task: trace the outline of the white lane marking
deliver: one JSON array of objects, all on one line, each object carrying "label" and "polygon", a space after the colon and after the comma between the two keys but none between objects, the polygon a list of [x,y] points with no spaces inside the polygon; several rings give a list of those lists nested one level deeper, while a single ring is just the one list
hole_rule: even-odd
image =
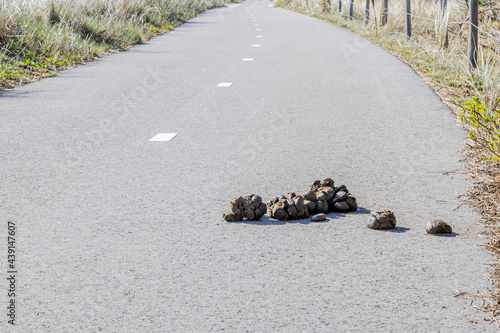
[{"label": "white lane marking", "polygon": [[262,45],[258,44],[254,44],[251,46],[255,47],[259,47]]},{"label": "white lane marking", "polygon": [[224,83],[220,83],[216,86],[219,87],[229,87],[233,84],[229,82],[222,82]]},{"label": "white lane marking", "polygon": [[259,26],[259,24],[257,23],[253,24],[256,26]]},{"label": "white lane marking", "polygon": [[150,141],[169,141],[174,138],[177,134],[178,133],[159,133],[149,140]]},{"label": "white lane marking", "polygon": [[256,31],[262,31],[262,29],[258,28],[260,29],[256,29]]},{"label": "white lane marking", "polygon": [[262,38],[264,36],[259,36],[261,35],[257,36],[255,37],[257,38]]},{"label": "white lane marking", "polygon": [[274,4],[268,4],[268,7],[274,7]]},{"label": "white lane marking", "polygon": [[244,61],[253,61],[253,58],[243,58],[245,59],[241,59]]}]

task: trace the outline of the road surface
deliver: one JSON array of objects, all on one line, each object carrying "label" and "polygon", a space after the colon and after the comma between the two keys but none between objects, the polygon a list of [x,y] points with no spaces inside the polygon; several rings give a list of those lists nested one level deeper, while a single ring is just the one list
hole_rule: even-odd
[{"label": "road surface", "polygon": [[[466,135],[447,106],[413,70],[374,44],[329,23],[271,6],[269,2],[251,0],[203,13],[172,32],[137,47],[67,71],[57,76],[0,95],[0,138],[1,276],[6,277],[8,222],[15,228],[15,297],[7,297],[10,281],[3,278],[1,297],[4,308],[0,331],[39,332],[480,332],[497,330],[495,324],[488,325],[489,315],[475,310],[468,299],[452,297],[462,291],[487,293],[491,257],[482,246],[480,218],[455,198],[467,188],[460,154]],[[328,177],[347,186],[358,199],[360,210],[350,214],[329,214],[327,222],[315,223],[305,220],[282,223],[266,218],[260,222],[218,223],[233,197],[256,193],[266,199],[292,191],[300,193],[315,180]],[[370,212],[383,209],[395,211],[399,227],[393,231],[375,231],[365,227]],[[425,222],[438,217],[450,223],[456,233],[449,237],[426,236]],[[12,298],[16,302],[15,327],[9,324],[5,307]],[[169,141],[149,141],[159,133],[171,133]]]}]

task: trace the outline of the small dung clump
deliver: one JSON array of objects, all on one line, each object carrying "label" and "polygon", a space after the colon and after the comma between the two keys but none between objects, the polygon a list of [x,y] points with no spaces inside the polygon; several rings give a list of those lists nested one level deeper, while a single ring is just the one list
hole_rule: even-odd
[{"label": "small dung clump", "polygon": [[231,211],[223,215],[223,219],[227,222],[231,222],[240,221],[244,218],[251,220],[258,220],[267,212],[267,208],[266,204],[262,202],[262,197],[257,195],[251,194],[252,195],[241,197],[236,198],[231,202],[230,207]]},{"label": "small dung clump", "polygon": [[368,227],[372,229],[391,229],[395,228],[396,224],[396,218],[393,212],[385,210],[378,212],[372,212],[368,223],[367,226]]},{"label": "small dung clump", "polygon": [[452,227],[442,220],[440,219],[436,219],[436,220],[427,222],[426,231],[429,234],[431,234],[452,233]]},{"label": "small dung clump", "polygon": [[308,217],[310,212],[310,208],[309,204],[302,195],[296,195],[294,192],[290,192],[286,196],[282,195],[274,198],[270,200],[267,204],[269,211],[270,216],[278,220],[287,220],[291,219],[304,218]]}]

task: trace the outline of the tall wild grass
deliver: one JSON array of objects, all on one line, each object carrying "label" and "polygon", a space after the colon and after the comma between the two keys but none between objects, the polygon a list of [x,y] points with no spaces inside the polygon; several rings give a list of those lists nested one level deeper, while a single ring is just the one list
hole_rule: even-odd
[{"label": "tall wild grass", "polygon": [[54,75],[56,70],[77,64],[103,55],[112,50],[124,50],[137,43],[143,42],[154,36],[168,31],[205,10],[226,4],[222,0],[0,0],[0,89],[13,87],[40,77]]}]

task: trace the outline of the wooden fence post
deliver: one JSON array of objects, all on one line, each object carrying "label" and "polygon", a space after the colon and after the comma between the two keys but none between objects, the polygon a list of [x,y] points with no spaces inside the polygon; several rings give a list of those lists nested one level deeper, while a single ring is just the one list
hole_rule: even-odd
[{"label": "wooden fence post", "polygon": [[353,12],[354,0],[352,0],[350,1],[349,14],[349,19],[352,20],[353,18]]},{"label": "wooden fence post", "polygon": [[447,0],[440,0],[440,8],[441,18],[444,18],[447,7]]},{"label": "wooden fence post", "polygon": [[382,18],[382,20],[381,24],[383,25],[387,24],[388,6],[388,0],[383,0]]},{"label": "wooden fence post", "polygon": [[410,39],[411,39],[412,32],[411,31],[411,0],[406,0],[406,26],[407,38]]},{"label": "wooden fence post", "polygon": [[[446,21],[446,25],[444,22],[446,17],[447,5],[447,0],[440,0],[440,16],[439,20],[440,24],[440,29],[445,29],[444,35],[444,41],[442,41],[443,45],[444,49],[448,47],[448,25]],[[441,33],[441,39],[442,37],[442,31]]]},{"label": "wooden fence post", "polygon": [[339,15],[341,13],[342,9],[342,0],[339,0],[339,8],[338,6],[339,10]]},{"label": "wooden fence post", "polygon": [[478,37],[478,0],[469,0],[469,10],[470,24],[469,35],[468,56],[471,68],[477,68],[477,59]]},{"label": "wooden fence post", "polygon": [[368,24],[369,20],[369,10],[370,0],[366,0],[365,18],[365,24]]}]

